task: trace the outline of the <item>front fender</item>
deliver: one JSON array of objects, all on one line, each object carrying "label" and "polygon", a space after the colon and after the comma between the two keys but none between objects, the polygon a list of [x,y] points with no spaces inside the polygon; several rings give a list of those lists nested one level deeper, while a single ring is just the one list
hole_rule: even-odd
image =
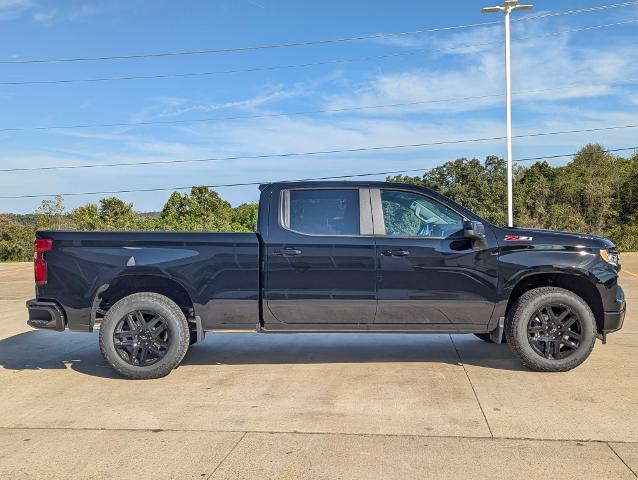
[{"label": "front fender", "polygon": [[618,285],[618,271],[616,267],[606,262],[601,258],[597,249],[587,248],[563,248],[555,247],[542,249],[537,247],[527,246],[527,248],[509,248],[499,254],[499,269],[500,273],[499,302],[495,310],[495,318],[505,316],[512,301],[531,288],[553,285],[573,291],[587,301],[596,317],[599,331],[605,330],[605,314],[618,311],[624,306],[624,300],[618,300],[622,295],[622,291]]},{"label": "front fender", "polygon": [[604,283],[617,276],[617,272],[608,264],[601,259],[597,250],[590,248],[561,247],[549,245],[524,245],[526,246],[500,247],[499,252],[499,265],[502,281],[501,287],[503,291],[511,290],[522,280],[530,275],[545,274],[561,274],[576,275],[584,278],[593,283]]}]

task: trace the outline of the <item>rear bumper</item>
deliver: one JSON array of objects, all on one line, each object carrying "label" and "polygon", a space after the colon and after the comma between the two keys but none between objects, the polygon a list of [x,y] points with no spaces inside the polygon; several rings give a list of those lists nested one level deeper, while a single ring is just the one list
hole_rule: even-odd
[{"label": "rear bumper", "polygon": [[601,329],[601,333],[609,333],[617,331],[622,328],[626,311],[626,303],[623,289],[619,286],[617,286],[615,304],[613,310],[605,311],[603,318],[603,324]]},{"label": "rear bumper", "polygon": [[50,301],[42,301],[35,299],[27,301],[26,305],[29,315],[28,325],[34,328],[41,329],[45,329],[59,331],[64,331],[66,326],[66,319],[64,311],[56,302]]}]

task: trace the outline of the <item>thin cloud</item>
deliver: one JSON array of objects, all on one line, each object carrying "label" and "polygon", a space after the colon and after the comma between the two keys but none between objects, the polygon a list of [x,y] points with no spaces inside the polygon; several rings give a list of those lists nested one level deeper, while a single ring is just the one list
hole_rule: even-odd
[{"label": "thin cloud", "polygon": [[34,13],[33,18],[35,22],[46,24],[51,22],[56,16],[57,12],[54,8],[50,10],[46,11],[41,11]]},{"label": "thin cloud", "polygon": [[35,4],[30,0],[0,0],[0,21],[12,20],[19,17],[29,10],[34,8]]}]

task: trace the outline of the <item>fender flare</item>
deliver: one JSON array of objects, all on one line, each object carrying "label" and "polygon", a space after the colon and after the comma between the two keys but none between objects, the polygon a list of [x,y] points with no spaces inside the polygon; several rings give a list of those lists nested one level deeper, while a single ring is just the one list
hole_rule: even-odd
[{"label": "fender flare", "polygon": [[[198,334],[198,341],[205,336],[202,326],[201,319],[196,313],[195,304],[189,291],[179,280],[165,274],[149,273],[131,273],[124,270],[107,283],[104,283],[98,287],[93,297],[91,304],[90,320],[89,331],[92,332],[97,319],[97,314],[100,310],[99,306],[102,300],[103,294],[112,286],[125,277],[134,277],[138,278],[142,276],[147,277],[154,277],[161,281],[169,281],[179,286],[186,295],[191,306],[192,306],[193,314],[189,321],[193,321],[196,325]],[[165,292],[157,292],[155,293],[165,294]]]}]

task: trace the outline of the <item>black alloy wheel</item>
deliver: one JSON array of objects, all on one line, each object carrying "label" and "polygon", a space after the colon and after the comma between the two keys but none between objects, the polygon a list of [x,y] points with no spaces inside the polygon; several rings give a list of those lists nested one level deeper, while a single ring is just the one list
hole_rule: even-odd
[{"label": "black alloy wheel", "polygon": [[125,377],[133,379],[154,379],[164,377],[180,364],[189,347],[189,325],[183,310],[171,299],[163,295],[152,292],[138,292],[122,298],[109,308],[100,325],[99,342],[101,353],[114,370]]},{"label": "black alloy wheel", "polygon": [[529,320],[527,328],[527,336],[531,347],[538,355],[550,360],[558,360],[568,358],[579,349],[583,335],[582,324],[578,314],[567,305],[559,303],[549,303],[536,310]]},{"label": "black alloy wheel", "polygon": [[167,320],[157,313],[141,310],[134,310],[121,318],[115,328],[113,335],[113,344],[120,358],[130,365],[143,367],[152,365],[163,359],[169,348],[171,340],[170,331]]}]

